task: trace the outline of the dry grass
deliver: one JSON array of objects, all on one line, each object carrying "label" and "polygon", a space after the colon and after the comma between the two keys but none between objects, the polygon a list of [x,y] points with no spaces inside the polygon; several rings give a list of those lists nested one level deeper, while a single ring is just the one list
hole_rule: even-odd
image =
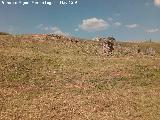
[{"label": "dry grass", "polygon": [[[157,50],[158,56],[137,56],[132,57],[128,56],[120,57],[109,57],[101,55],[100,46],[98,42],[90,41],[82,41],[77,43],[77,44],[69,42],[53,41],[31,41],[33,40],[23,41],[20,37],[2,36],[0,39],[0,111],[0,120],[15,120],[19,119],[24,120],[51,120],[126,120],[160,120],[160,59],[159,55],[160,51],[160,43],[140,43],[142,47],[151,46]],[[131,43],[123,43],[124,46],[131,45]]]}]

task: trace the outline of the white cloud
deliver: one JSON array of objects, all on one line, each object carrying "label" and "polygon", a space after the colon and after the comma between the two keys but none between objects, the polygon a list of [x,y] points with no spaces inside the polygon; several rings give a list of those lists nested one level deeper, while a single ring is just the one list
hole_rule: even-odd
[{"label": "white cloud", "polygon": [[55,34],[67,36],[70,36],[70,34],[66,32],[62,32],[61,30],[53,32]]},{"label": "white cloud", "polygon": [[114,21],[112,17],[109,17],[108,20],[109,22],[113,22]]},{"label": "white cloud", "polygon": [[108,20],[110,25],[114,27],[118,27],[122,25],[123,24],[119,22],[114,20],[112,17],[110,17],[106,20]]},{"label": "white cloud", "polygon": [[56,27],[50,27],[51,32],[54,32],[52,33],[62,35],[66,36],[70,36],[70,34],[66,32],[62,32],[60,28]]},{"label": "white cloud", "polygon": [[50,28],[52,32],[53,31],[56,32],[54,31],[59,31],[61,30],[57,27],[52,27]]},{"label": "white cloud", "polygon": [[145,2],[145,6],[148,7],[149,6],[149,2]]},{"label": "white cloud", "polygon": [[160,30],[157,28],[153,29],[146,30],[147,33],[152,33],[159,32]]},{"label": "white cloud", "polygon": [[113,25],[117,27],[118,27],[122,25],[122,23],[118,22],[113,23]]},{"label": "white cloud", "polygon": [[154,0],[154,4],[159,7],[160,7],[160,0]]},{"label": "white cloud", "polygon": [[137,24],[129,24],[131,25],[126,25],[126,27],[131,29],[139,27],[139,25]]},{"label": "white cloud", "polygon": [[41,29],[42,29],[44,25],[42,24],[40,24],[36,26],[36,28]]},{"label": "white cloud", "polygon": [[44,30],[47,31],[50,29],[48,27],[44,27]]},{"label": "white cloud", "polygon": [[83,20],[81,24],[80,23],[79,28],[80,28],[84,30],[89,32],[96,31],[101,31],[107,29],[109,26],[108,22],[102,19],[92,18],[87,19]]},{"label": "white cloud", "polygon": [[56,34],[67,36],[71,35],[70,34],[66,32],[64,32],[59,28],[58,27],[46,26],[42,24],[40,24],[36,26],[36,28],[41,30],[44,31],[50,32]]},{"label": "white cloud", "polygon": [[44,24],[40,24],[36,26],[36,28],[41,30],[44,31],[48,31],[49,30],[48,26],[42,25]]},{"label": "white cloud", "polygon": [[80,30],[77,28],[76,27],[74,31],[78,32]]}]

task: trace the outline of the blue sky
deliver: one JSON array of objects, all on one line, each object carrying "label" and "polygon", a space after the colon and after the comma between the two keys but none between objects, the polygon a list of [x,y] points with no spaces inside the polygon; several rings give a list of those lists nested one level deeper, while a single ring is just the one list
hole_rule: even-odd
[{"label": "blue sky", "polygon": [[[32,5],[34,4],[24,5],[24,6],[20,4],[16,5],[7,5],[6,2],[11,1],[17,2],[21,0],[1,0],[0,1],[0,31],[10,32],[15,34],[38,33],[51,33],[64,34],[71,35],[83,38],[93,38],[99,36],[109,36],[111,35],[115,37],[120,40],[142,40],[149,39],[160,40],[160,0],[71,0],[78,3],[73,5],[69,4],[65,5],[60,5],[59,2],[61,0],[45,0],[54,4],[50,6],[48,5],[42,5],[40,4],[43,0],[39,1],[39,4],[40,5]],[[22,2],[27,1],[31,2],[32,1],[38,1],[36,0],[22,0]],[[63,1],[69,2],[69,0],[65,0]],[[6,4],[1,4],[2,2]]]}]

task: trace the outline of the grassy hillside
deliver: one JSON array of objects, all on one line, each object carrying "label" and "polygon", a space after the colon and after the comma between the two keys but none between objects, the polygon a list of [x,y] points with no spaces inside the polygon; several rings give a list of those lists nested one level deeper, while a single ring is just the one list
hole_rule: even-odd
[{"label": "grassy hillside", "polygon": [[72,42],[52,40],[44,41],[36,41],[31,38],[24,39],[23,37],[19,36],[14,37],[10,36],[0,36],[0,119],[5,120],[15,120],[19,119],[28,120],[86,120],[159,120],[160,118],[160,56],[160,43],[120,43],[123,47],[139,45],[143,49],[152,46],[157,52],[156,56],[142,55],[130,56],[126,55],[120,56],[107,56],[103,54],[100,43],[95,41],[80,41],[76,43]]}]

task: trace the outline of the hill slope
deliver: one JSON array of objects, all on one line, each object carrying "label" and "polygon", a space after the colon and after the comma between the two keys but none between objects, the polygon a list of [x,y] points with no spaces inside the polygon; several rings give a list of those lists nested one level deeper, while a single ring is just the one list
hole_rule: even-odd
[{"label": "hill slope", "polygon": [[[155,56],[145,56],[141,55],[133,56],[117,56],[119,57],[111,56],[109,57],[102,54],[101,45],[99,42],[93,41],[80,41],[76,43],[63,40],[36,41],[31,38],[23,39],[22,37],[2,36],[0,38],[0,108],[0,119],[42,119],[47,120],[51,119],[80,120],[99,120],[97,119],[106,120],[133,120],[159,120],[160,118],[160,74],[160,59],[159,55],[160,51],[160,43],[139,43],[142,49],[149,46],[155,48],[158,54]],[[134,46],[134,44],[128,43],[121,43],[122,46]]]}]

